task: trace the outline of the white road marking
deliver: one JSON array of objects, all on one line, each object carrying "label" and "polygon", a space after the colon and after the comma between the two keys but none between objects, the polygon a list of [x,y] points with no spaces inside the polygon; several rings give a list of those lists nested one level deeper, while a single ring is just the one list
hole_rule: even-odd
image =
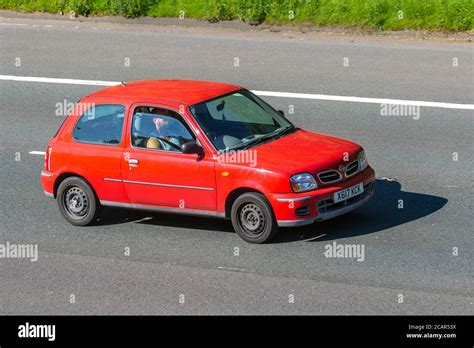
[{"label": "white road marking", "polygon": [[309,241],[315,240],[323,237],[327,235],[328,234],[323,234],[321,235],[320,235],[316,237],[307,239]]},{"label": "white road marking", "polygon": [[376,177],[377,180],[391,181],[399,181],[395,178],[389,177],[385,177],[381,176],[383,177]]},{"label": "white road marking", "polygon": [[251,91],[260,96],[282,97],[287,98],[322,100],[352,102],[365,103],[384,104],[401,105],[407,105],[431,107],[453,109],[457,109],[474,110],[474,104],[464,104],[440,102],[421,101],[411,100],[404,100],[384,98],[371,98],[365,97],[343,96],[316,94],[308,94],[298,93],[280,92],[258,91]]},{"label": "white road marking", "polygon": [[45,151],[30,151],[29,154],[36,155],[43,155],[43,157],[46,153]]},{"label": "white road marking", "polygon": [[108,86],[114,86],[120,84],[120,82],[103,81],[89,80],[67,79],[61,78],[56,78],[34,77],[19,76],[9,75],[0,75],[0,80],[13,81],[31,82],[48,83],[68,84],[79,85],[85,85]]},{"label": "white road marking", "polygon": [[[9,26],[7,25],[20,26],[28,26],[27,24],[21,23],[0,23],[0,25],[5,25]],[[4,18],[5,17],[0,17],[0,18]]]},{"label": "white road marking", "polygon": [[132,221],[135,223],[139,223],[151,220],[154,218],[152,217],[144,217],[146,218],[141,218],[143,219]]},{"label": "white road marking", "polygon": [[226,267],[218,266],[218,269],[230,271],[245,272],[253,272],[255,271],[240,268]]},{"label": "white road marking", "polygon": [[[254,94],[261,96],[302,99],[335,101],[350,102],[401,105],[406,105],[430,107],[451,109],[474,110],[474,104],[465,104],[441,102],[420,101],[412,100],[406,100],[383,98],[375,98],[348,96],[342,96],[318,94],[265,91],[252,90]],[[122,82],[94,80],[87,80],[56,78],[36,77],[5,75],[0,75],[0,80],[11,81],[50,83],[81,85],[110,86],[118,85]]]}]

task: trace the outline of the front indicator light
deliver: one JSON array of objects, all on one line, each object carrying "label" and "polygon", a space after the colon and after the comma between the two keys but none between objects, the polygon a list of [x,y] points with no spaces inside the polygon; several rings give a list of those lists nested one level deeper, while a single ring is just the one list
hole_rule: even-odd
[{"label": "front indicator light", "polygon": [[359,157],[358,156],[360,171],[362,171],[366,169],[368,165],[368,160],[364,150],[362,150],[361,152],[360,150]]}]

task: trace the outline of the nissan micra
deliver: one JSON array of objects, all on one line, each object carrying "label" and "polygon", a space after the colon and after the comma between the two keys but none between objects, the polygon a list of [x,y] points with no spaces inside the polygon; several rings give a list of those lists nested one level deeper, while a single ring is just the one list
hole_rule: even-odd
[{"label": "nissan micra", "polygon": [[92,224],[99,216],[102,206],[129,208],[170,213],[198,215],[229,219],[239,236],[249,243],[263,243],[269,241],[277,234],[279,227],[301,226],[328,219],[344,214],[362,205],[373,195],[375,176],[360,145],[346,140],[301,129],[295,126],[279,112],[247,89],[223,83],[181,80],[148,80],[121,84],[92,93],[79,101],[48,144],[41,179],[45,194],[56,199],[60,210],[65,219],[74,225],[82,226]]}]

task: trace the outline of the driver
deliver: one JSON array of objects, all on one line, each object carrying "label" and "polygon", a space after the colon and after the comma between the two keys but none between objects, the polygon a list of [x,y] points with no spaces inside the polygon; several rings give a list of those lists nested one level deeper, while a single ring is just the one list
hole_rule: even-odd
[{"label": "driver", "polygon": [[[169,124],[169,120],[159,116],[153,117],[154,129],[152,136],[149,137],[146,143],[146,148],[152,148],[165,150],[170,151],[177,151],[181,146],[181,141],[176,137],[169,134],[170,125]],[[177,147],[173,146],[174,143]]]}]

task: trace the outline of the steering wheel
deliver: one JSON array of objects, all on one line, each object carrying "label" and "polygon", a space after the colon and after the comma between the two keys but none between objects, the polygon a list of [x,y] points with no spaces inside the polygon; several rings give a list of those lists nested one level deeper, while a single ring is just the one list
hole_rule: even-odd
[{"label": "steering wheel", "polygon": [[166,143],[180,151],[181,151],[181,147],[170,141],[162,137],[157,136],[154,138],[156,138]]}]

